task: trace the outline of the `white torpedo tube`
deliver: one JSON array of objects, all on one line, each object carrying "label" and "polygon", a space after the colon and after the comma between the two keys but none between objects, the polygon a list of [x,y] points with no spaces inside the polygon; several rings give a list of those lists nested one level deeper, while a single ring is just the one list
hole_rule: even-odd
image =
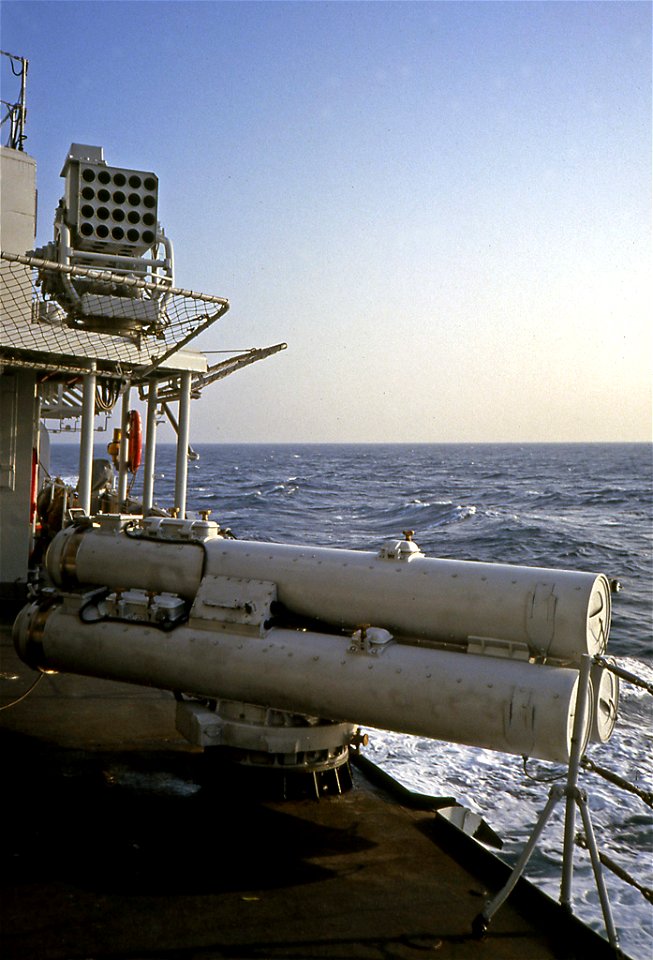
[{"label": "white torpedo tube", "polygon": [[17,645],[22,657],[35,668],[60,670],[193,693],[202,697],[242,701],[342,722],[352,722],[564,763],[568,760],[579,671],[393,643],[388,632],[370,629],[354,638],[272,628],[262,636],[222,629],[213,621],[191,616],[189,623],[167,632],[152,626],[106,619],[91,624],[80,621],[83,599],[76,596],[43,611],[36,604],[23,610],[16,624]]},{"label": "white torpedo tube", "polygon": [[63,588],[92,584],[116,588],[129,586],[172,593],[193,601],[204,577],[234,577],[272,581],[276,585],[278,601],[295,614],[347,629],[367,622],[413,639],[466,644],[470,637],[489,638],[526,645],[535,658],[579,664],[581,655],[603,654],[607,646],[611,614],[611,589],[606,576],[590,573],[509,565],[427,558],[412,540],[391,541],[379,553],[237,540],[220,537],[217,523],[151,518],[132,528],[118,517],[107,516],[91,529],[70,527],[58,534],[48,550],[47,569],[54,583]]},{"label": "white torpedo tube", "polygon": [[[20,656],[32,666],[139,683],[213,699],[239,701],[343,723],[357,723],[548,760],[568,761],[581,656],[604,651],[609,633],[610,587],[605,577],[592,574],[425,558],[410,538],[392,543],[378,553],[238,541],[222,538],[215,523],[158,519],[135,523],[113,515],[87,527],[69,528],[57,535],[48,552],[47,569],[58,587],[68,592],[25,607],[13,631]],[[596,739],[607,739],[612,730],[604,708]],[[594,719],[590,710],[583,735],[587,740]],[[606,697],[606,688],[597,675],[595,685]]]}]

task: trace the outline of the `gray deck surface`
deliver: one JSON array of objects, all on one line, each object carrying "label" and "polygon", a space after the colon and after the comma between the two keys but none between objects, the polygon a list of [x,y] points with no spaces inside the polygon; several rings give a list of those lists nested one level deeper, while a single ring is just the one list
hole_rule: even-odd
[{"label": "gray deck surface", "polygon": [[[543,922],[553,940],[517,912],[510,900],[501,908],[483,942],[471,938],[470,926],[489,892],[482,882],[443,852],[433,837],[435,814],[408,810],[371,785],[355,770],[355,788],[341,797],[268,802],[249,795],[236,781],[211,774],[206,757],[179,737],[174,730],[174,701],[170,694],[106,681],[58,675],[43,677],[29,697],[0,714],[0,740],[3,752],[3,866],[1,960],[180,960],[220,958],[355,958],[411,960],[429,957],[492,960],[590,956],[570,950],[566,936],[556,938],[556,925]],[[2,627],[1,703],[18,698],[36,676],[15,657],[8,628]]]}]

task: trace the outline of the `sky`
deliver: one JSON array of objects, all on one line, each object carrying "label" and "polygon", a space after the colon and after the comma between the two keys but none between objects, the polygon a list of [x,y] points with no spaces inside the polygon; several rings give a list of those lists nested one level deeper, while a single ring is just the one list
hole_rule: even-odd
[{"label": "sky", "polygon": [[[651,4],[643,2],[227,2],[18,2],[3,0],[0,10],[3,49],[28,59],[26,151],[38,161],[38,245],[52,240],[54,210],[63,190],[60,172],[71,142],[100,145],[109,165],[156,171],[159,178],[159,219],[175,247],[176,285],[229,298],[230,311],[195,343],[208,352],[288,343],[288,349],[208,388],[192,408],[192,442],[452,442],[650,441],[652,400],[651,193]],[[2,99],[16,92],[3,64]]]}]

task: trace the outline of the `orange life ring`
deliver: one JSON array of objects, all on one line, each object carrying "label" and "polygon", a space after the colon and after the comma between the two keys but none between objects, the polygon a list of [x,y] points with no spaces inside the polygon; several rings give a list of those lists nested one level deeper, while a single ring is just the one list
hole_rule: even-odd
[{"label": "orange life ring", "polygon": [[142,451],[142,427],[140,413],[135,410],[129,411],[128,430],[128,447],[127,468],[133,475],[137,471],[141,463]]}]

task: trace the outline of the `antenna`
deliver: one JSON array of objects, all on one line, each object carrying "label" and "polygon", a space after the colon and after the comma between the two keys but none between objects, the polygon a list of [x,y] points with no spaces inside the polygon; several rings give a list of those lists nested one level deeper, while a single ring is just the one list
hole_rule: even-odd
[{"label": "antenna", "polygon": [[3,111],[0,121],[0,127],[8,121],[10,126],[9,138],[7,147],[20,151],[24,151],[23,142],[27,138],[24,132],[26,117],[26,82],[28,67],[28,59],[0,50],[0,55],[8,57],[13,75],[20,79],[20,92],[18,101],[13,103],[4,99],[0,101]]}]

